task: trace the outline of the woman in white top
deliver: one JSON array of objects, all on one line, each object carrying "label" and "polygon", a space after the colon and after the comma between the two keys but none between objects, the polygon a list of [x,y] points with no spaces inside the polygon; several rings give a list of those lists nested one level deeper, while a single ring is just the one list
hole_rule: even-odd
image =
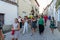
[{"label": "woman in white top", "polygon": [[23,35],[25,32],[28,32],[28,20],[26,16],[24,19],[24,22],[23,31]]},{"label": "woman in white top", "polygon": [[12,33],[14,33],[12,36],[12,40],[18,40],[19,31],[20,29],[20,25],[17,18],[16,17],[15,22],[12,27]]}]

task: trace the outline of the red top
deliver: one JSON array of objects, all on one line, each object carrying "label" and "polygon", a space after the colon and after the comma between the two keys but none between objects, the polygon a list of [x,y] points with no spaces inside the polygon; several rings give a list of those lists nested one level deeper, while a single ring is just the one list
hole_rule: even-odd
[{"label": "red top", "polygon": [[48,16],[44,16],[44,20],[47,20],[48,18]]}]

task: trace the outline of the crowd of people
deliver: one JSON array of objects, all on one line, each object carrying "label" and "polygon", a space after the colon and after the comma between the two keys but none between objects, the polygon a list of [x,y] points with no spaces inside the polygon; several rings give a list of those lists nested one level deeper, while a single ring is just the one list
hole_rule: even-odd
[{"label": "crowd of people", "polygon": [[[22,18],[20,16],[17,18],[15,18],[15,22],[13,23],[12,27],[11,31],[12,30],[11,32],[12,36],[12,40],[18,40],[19,34],[20,34],[20,30],[23,28],[22,34],[23,33],[24,34],[30,30],[28,29],[30,25],[31,27],[32,32],[31,36],[33,36],[33,35],[36,31],[37,28],[39,28],[39,33],[40,35],[44,33],[45,25],[46,27],[47,20],[50,20],[50,28],[53,34],[54,32],[55,27],[56,29],[55,25],[56,23],[54,17],[49,16],[45,15],[41,14],[43,15],[39,15],[36,17],[32,16],[34,17],[30,17],[24,16],[26,17]],[[2,28],[0,26],[0,35],[2,38],[4,40],[4,38],[2,37],[4,37],[2,33]]]}]

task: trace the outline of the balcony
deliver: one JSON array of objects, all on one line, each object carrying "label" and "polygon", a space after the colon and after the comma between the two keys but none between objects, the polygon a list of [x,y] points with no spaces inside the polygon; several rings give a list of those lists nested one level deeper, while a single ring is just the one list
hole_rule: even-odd
[{"label": "balcony", "polygon": [[1,1],[3,1],[14,5],[18,6],[17,1],[18,0],[0,0]]}]

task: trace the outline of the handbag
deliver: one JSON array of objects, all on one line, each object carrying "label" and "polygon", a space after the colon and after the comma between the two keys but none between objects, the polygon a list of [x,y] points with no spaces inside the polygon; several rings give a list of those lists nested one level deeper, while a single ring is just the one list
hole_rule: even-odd
[{"label": "handbag", "polygon": [[10,34],[14,35],[15,34],[15,30],[12,30],[12,33]]}]

